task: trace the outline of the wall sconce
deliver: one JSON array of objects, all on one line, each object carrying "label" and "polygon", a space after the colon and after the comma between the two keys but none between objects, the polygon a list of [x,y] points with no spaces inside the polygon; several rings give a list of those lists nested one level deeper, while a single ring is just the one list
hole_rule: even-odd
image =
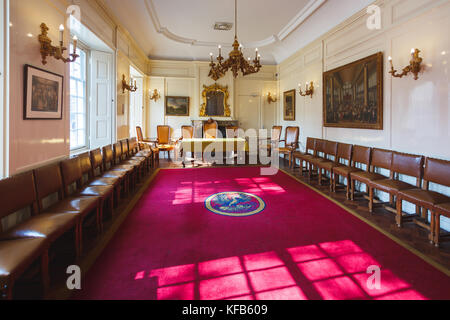
[{"label": "wall sconce", "polygon": [[273,103],[277,102],[277,98],[272,96],[270,92],[268,92],[267,97],[267,101],[269,104],[273,102]]},{"label": "wall sconce", "polygon": [[69,58],[64,58],[63,53],[68,49],[64,45],[63,41],[64,37],[64,26],[61,24],[59,28],[60,32],[59,47],[53,46],[51,45],[52,41],[48,36],[48,32],[49,28],[47,27],[45,23],[41,23],[40,27],[41,29],[41,33],[38,37],[39,42],[41,46],[40,51],[42,58],[42,63],[45,65],[47,62],[47,56],[51,56],[58,60],[61,60],[66,63],[68,62],[70,63],[75,61],[79,57],[76,53],[77,44],[77,40],[78,40],[76,36],[73,37],[73,53],[69,54]]},{"label": "wall sconce", "polygon": [[134,81],[134,85],[133,86],[133,81],[134,80],[130,79],[130,84],[128,84],[126,80],[126,76],[123,73],[122,85],[122,89],[124,94],[126,89],[127,90],[131,92],[136,92],[138,88],[137,89],[136,81]]},{"label": "wall sconce", "polygon": [[150,100],[154,100],[156,102],[161,98],[160,94],[157,89],[154,89],[153,94],[150,98]]},{"label": "wall sconce", "polygon": [[412,60],[410,61],[410,65],[409,65],[402,69],[402,73],[400,74],[397,73],[397,70],[394,69],[392,61],[392,57],[389,56],[388,59],[390,63],[392,69],[388,72],[391,73],[393,77],[396,77],[401,78],[409,73],[413,73],[415,81],[416,80],[418,80],[418,74],[422,69],[421,62],[422,64],[422,59],[419,55],[420,51],[419,49],[413,49],[415,48],[411,49]]},{"label": "wall sconce", "polygon": [[299,93],[300,95],[305,97],[306,96],[311,96],[311,100],[312,99],[314,92],[314,84],[312,80],[308,85],[308,81],[306,84],[306,86],[305,93],[302,92],[301,86],[299,83]]}]

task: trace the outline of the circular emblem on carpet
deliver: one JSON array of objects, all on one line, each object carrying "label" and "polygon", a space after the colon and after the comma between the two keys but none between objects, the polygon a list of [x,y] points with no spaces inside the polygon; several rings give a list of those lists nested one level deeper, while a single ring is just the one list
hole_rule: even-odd
[{"label": "circular emblem on carpet", "polygon": [[253,215],[259,213],[265,209],[265,204],[263,200],[259,197],[255,195],[249,193],[241,192],[223,192],[212,195],[205,200],[205,205],[208,210],[214,213],[227,216],[231,216],[240,217]]}]

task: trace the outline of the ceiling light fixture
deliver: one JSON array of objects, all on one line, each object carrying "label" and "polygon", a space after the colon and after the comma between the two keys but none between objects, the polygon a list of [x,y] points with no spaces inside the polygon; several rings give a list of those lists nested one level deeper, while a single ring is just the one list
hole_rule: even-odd
[{"label": "ceiling light fixture", "polygon": [[224,59],[221,54],[221,45],[218,46],[219,51],[219,55],[217,58],[217,64],[213,60],[213,53],[210,53],[211,62],[210,65],[211,69],[210,70],[209,77],[216,81],[225,75],[227,71],[231,69],[233,75],[236,79],[240,70],[244,76],[255,73],[259,72],[261,68],[260,60],[260,56],[256,47],[255,52],[255,58],[251,65],[251,58],[248,58],[248,61],[244,58],[242,50],[243,46],[238,42],[237,33],[237,0],[235,0],[235,36],[233,45],[233,50],[229,54],[229,58],[223,62]]}]

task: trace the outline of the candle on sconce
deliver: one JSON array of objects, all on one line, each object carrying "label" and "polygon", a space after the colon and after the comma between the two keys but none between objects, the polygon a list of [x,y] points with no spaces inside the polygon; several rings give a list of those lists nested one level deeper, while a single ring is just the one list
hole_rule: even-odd
[{"label": "candle on sconce", "polygon": [[222,46],[220,45],[218,45],[219,52],[219,56],[221,56],[221,50]]},{"label": "candle on sconce", "polygon": [[73,40],[73,54],[76,54],[77,44],[78,39],[76,35],[74,35]]},{"label": "candle on sconce", "polygon": [[210,54],[211,62],[213,62],[213,53],[211,52]]},{"label": "candle on sconce", "polygon": [[255,58],[257,61],[258,55],[258,48],[256,48],[255,51]]},{"label": "candle on sconce", "polygon": [[60,35],[60,40],[59,38],[61,46],[63,46],[64,34],[64,26],[62,23],[59,27]]}]

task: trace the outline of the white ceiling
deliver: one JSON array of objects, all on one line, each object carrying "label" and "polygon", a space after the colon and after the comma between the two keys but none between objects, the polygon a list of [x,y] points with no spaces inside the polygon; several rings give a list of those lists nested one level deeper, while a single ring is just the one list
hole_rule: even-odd
[{"label": "white ceiling", "polygon": [[[152,59],[191,60],[205,61],[209,59],[209,52],[217,53],[217,45],[222,44],[224,56],[230,50],[234,37],[234,0],[102,0],[106,5],[129,32],[147,55]],[[245,56],[253,56],[255,47],[259,47],[263,64],[277,64],[351,16],[369,5],[374,0],[238,0],[238,14],[237,29],[238,39],[244,46]],[[217,31],[213,29],[215,22],[233,22],[233,29],[229,31]]]}]

